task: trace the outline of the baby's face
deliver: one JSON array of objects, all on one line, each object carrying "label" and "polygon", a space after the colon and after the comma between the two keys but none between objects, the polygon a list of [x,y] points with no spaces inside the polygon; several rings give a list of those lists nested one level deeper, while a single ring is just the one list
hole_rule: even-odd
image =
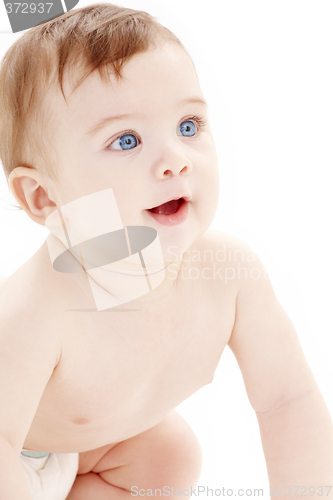
[{"label": "baby's face", "polygon": [[[112,187],[123,225],[151,226],[157,230],[163,249],[173,244],[184,252],[210,225],[216,211],[219,192],[219,178],[216,151],[208,121],[207,110],[193,65],[185,51],[178,47],[167,44],[162,47],[134,56],[123,68],[124,80],[117,81],[112,75],[108,84],[103,83],[97,71],[89,76],[72,95],[68,80],[64,84],[67,105],[59,92],[53,105],[59,121],[59,132],[55,138],[60,162],[59,183],[54,185],[53,198],[59,207],[75,199]],[[166,225],[158,221],[148,209],[182,197],[189,197],[187,218],[178,224]]]}]

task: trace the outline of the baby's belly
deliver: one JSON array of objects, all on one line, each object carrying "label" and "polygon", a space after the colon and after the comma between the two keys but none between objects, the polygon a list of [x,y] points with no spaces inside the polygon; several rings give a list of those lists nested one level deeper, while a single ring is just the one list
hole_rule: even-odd
[{"label": "baby's belly", "polygon": [[198,328],[186,327],[182,324],[170,331],[162,331],[140,335],[137,330],[132,336],[123,331],[121,340],[115,335],[100,348],[97,335],[96,342],[90,343],[92,337],[81,335],[81,346],[76,348],[76,354],[69,349],[63,353],[63,358],[50,380],[42,398],[36,414],[24,444],[24,448],[39,451],[71,453],[87,451],[112,443],[123,441],[154,426],[183,401],[213,380],[214,373],[228,338],[227,330],[221,335],[220,326],[215,321],[215,330],[207,317],[205,327],[197,322]]},{"label": "baby's belly", "polygon": [[90,398],[81,398],[78,404],[68,401],[63,396],[59,399],[55,398],[49,403],[46,399],[40,406],[25,442],[24,448],[39,451],[67,453],[87,451],[112,443],[117,443],[145,431],[158,423],[171,411],[182,402],[206,384],[210,383],[213,377],[213,366],[212,377],[196,377],[190,382],[183,380],[174,381],[169,375],[162,379],[156,376],[150,384],[132,385],[132,391],[128,386],[123,389],[123,398],[120,398],[119,387],[113,391],[109,390],[102,384]]}]

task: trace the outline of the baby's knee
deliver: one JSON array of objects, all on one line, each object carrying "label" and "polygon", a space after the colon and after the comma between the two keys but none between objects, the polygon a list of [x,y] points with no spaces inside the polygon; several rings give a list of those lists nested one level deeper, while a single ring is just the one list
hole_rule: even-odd
[{"label": "baby's knee", "polygon": [[195,487],[199,479],[202,465],[202,454],[200,445],[197,438],[189,425],[176,411],[172,411],[169,415],[154,427],[115,446],[103,460],[104,470],[98,470],[101,477],[106,481],[115,486],[125,487],[129,492],[133,486],[143,490],[151,490],[160,489],[163,494],[163,487],[166,494],[171,494],[171,488],[183,490],[187,488]]},{"label": "baby's knee", "polygon": [[160,423],[146,433],[147,445],[150,444],[146,457],[149,463],[145,469],[147,474],[144,481],[146,487],[150,484],[152,485],[148,487],[160,487],[167,486],[182,489],[197,485],[202,467],[202,453],[200,444],[194,432],[186,421],[174,410]]},{"label": "baby's knee", "polygon": [[164,423],[167,425],[166,440],[166,453],[170,446],[169,460],[174,464],[175,469],[187,471],[192,480],[198,480],[201,471],[202,463],[202,451],[198,440],[194,432],[190,426],[179,413],[173,411],[168,416]]}]

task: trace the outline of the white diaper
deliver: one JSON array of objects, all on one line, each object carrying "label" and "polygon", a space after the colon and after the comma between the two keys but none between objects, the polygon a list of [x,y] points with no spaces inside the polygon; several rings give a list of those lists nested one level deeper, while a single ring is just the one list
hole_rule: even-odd
[{"label": "white diaper", "polygon": [[79,465],[79,453],[51,453],[41,458],[36,458],[25,456],[20,453],[20,460],[23,467],[33,500],[65,500],[69,493],[76,477]]}]

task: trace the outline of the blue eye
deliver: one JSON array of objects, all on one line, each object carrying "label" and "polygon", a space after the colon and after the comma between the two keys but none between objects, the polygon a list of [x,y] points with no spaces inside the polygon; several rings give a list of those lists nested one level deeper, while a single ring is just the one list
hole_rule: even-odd
[{"label": "blue eye", "polygon": [[191,121],[184,121],[180,126],[180,132],[185,136],[193,136],[196,132],[196,128],[195,124]]},{"label": "blue eye", "polygon": [[[133,134],[125,134],[120,137],[110,144],[109,149],[120,150],[125,150],[132,149],[136,147],[138,142],[136,138]],[[110,146],[115,146],[116,144],[116,147],[112,147]],[[119,144],[117,144],[118,142],[119,140]]]}]

